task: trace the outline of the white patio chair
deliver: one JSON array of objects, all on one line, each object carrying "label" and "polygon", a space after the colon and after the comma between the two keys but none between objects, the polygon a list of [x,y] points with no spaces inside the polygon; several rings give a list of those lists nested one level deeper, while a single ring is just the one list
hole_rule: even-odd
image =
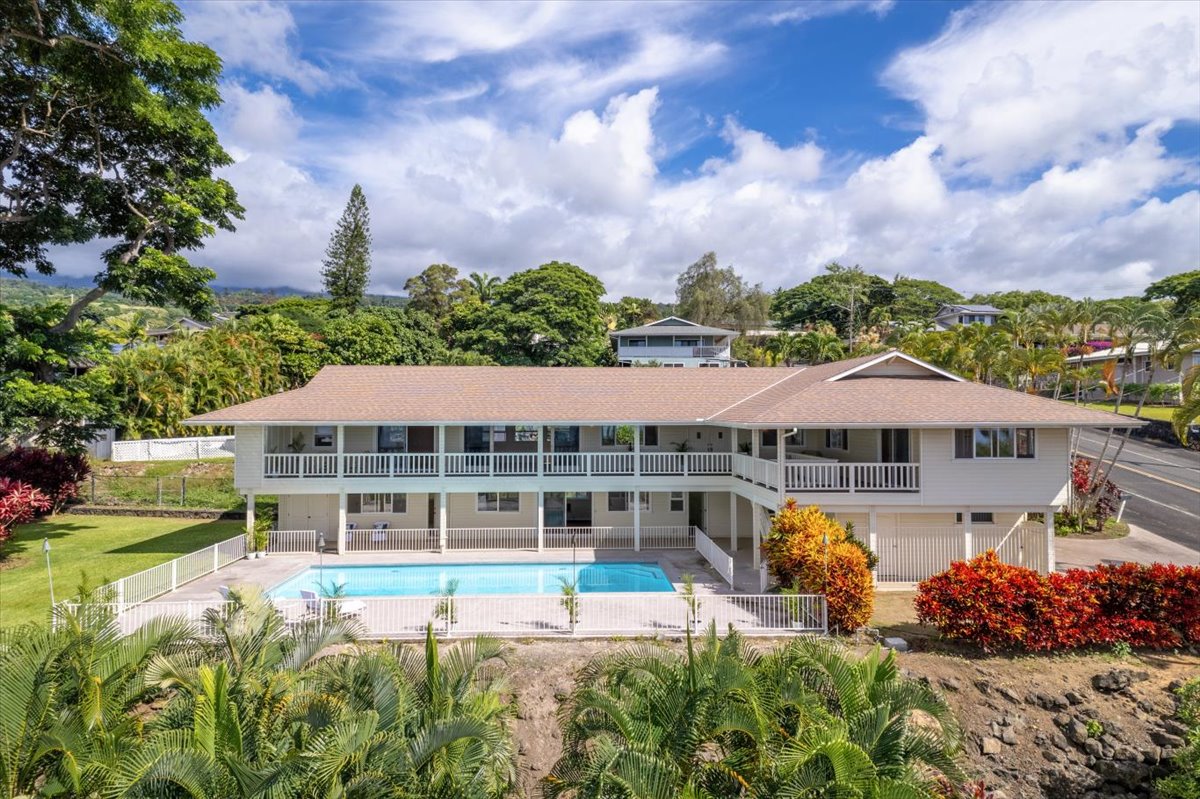
[{"label": "white patio chair", "polygon": [[347,549],[351,545],[352,539],[352,532],[357,529],[357,524],[352,522],[346,524],[345,529],[345,536]]},{"label": "white patio chair", "polygon": [[[366,603],[360,600],[346,599],[338,600],[329,600],[337,603],[337,614],[344,617],[361,616],[366,609]],[[321,602],[316,591],[302,588],[300,595],[304,603],[306,612],[314,616],[319,615]]]},{"label": "white patio chair", "polygon": [[372,528],[371,541],[373,543],[381,543],[387,541],[387,536],[385,532],[389,527],[389,522],[384,521],[374,523]]},{"label": "white patio chair", "polygon": [[217,590],[221,596],[224,601],[229,601],[230,597],[229,595],[230,589],[228,585],[218,585]]}]

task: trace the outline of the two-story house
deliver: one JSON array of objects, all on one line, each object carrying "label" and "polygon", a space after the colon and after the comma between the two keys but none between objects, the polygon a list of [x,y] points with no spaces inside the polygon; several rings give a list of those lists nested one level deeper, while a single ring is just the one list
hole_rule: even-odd
[{"label": "two-story house", "polygon": [[304,387],[198,416],[190,423],[233,427],[236,432],[235,484],[248,497],[248,523],[252,522],[256,495],[278,495],[280,529],[319,532],[337,552],[505,548],[541,550],[573,546],[643,549],[687,545],[696,526],[733,552],[750,548],[754,561],[773,512],[789,499],[818,506],[854,528],[881,555],[880,579],[915,579],[986,548],[1000,548],[1009,559],[1046,570],[1054,565],[1053,513],[1067,500],[1071,428],[1138,425],[1138,421],[962,379],[894,350],[884,354],[795,369],[654,369],[412,366],[329,366]]},{"label": "two-story house", "polygon": [[667,367],[723,367],[739,365],[732,357],[732,342],[740,335],[735,331],[702,325],[673,316],[644,325],[611,332],[610,336],[616,347],[618,364],[622,366],[655,365]]},{"label": "two-story house", "polygon": [[947,304],[942,306],[934,317],[933,323],[936,330],[947,330],[959,325],[981,324],[987,326],[995,325],[1003,314],[1003,310],[990,305]]}]

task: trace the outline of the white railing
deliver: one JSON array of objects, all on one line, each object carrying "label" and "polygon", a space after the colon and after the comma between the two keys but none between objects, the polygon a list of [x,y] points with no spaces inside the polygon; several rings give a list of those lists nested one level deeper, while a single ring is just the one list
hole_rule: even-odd
[{"label": "white railing", "polygon": [[914,492],[920,490],[919,475],[919,464],[911,463],[798,463],[785,463],[785,483],[788,491],[856,492]]},{"label": "white railing", "polygon": [[[823,634],[827,631],[824,598],[818,595],[697,595],[694,611],[679,593],[583,593],[568,604],[561,595],[355,597],[353,601],[342,599],[275,599],[272,604],[289,624],[338,616],[348,617],[360,623],[359,635],[366,639],[416,639],[424,636],[428,624],[441,635],[470,636],[482,633],[504,637],[554,636],[681,635],[689,628],[703,629],[713,622],[722,634],[731,626],[746,634],[775,635],[787,632]],[[230,602],[180,601],[109,606],[121,631],[128,634],[153,619],[165,617],[183,618],[198,624],[201,636],[215,633],[204,624],[205,611],[227,612]],[[66,603],[68,613],[79,606]]]},{"label": "white railing", "polygon": [[674,526],[642,526],[640,533],[640,548],[645,549],[690,549],[694,547],[694,527],[687,525],[676,525]]},{"label": "white railing", "polygon": [[302,454],[268,454],[264,456],[264,477],[273,478],[297,478],[316,477],[325,478],[337,476],[337,455],[318,453]]},{"label": "white railing", "polygon": [[729,585],[731,589],[734,588],[734,559],[714,542],[698,527],[694,527],[695,548]]},{"label": "white railing", "polygon": [[234,454],[234,436],[220,436],[114,441],[111,445],[111,461],[155,461],[198,460],[206,458],[232,458]]},{"label": "white railing", "polygon": [[1036,522],[1021,522],[1008,529],[973,526],[972,545],[973,554],[979,554],[991,549],[995,550],[1001,561],[1008,564],[1033,569],[1045,574],[1047,563],[1047,546],[1046,530],[1044,524]]},{"label": "white railing", "polygon": [[381,530],[369,529],[345,530],[345,551],[350,552],[390,552],[413,551],[435,551],[439,549],[439,532],[437,528],[418,528],[414,529],[389,528]]},{"label": "white railing", "polygon": [[344,455],[344,475],[350,477],[436,476],[438,472],[437,455],[432,453],[349,453]]},{"label": "white railing", "polygon": [[485,528],[451,528],[447,530],[447,549],[452,550],[519,549],[537,549],[537,529],[533,527],[487,527]]},{"label": "white railing", "polygon": [[144,602],[172,591],[180,586],[206,575],[213,573],[233,562],[244,558],[246,554],[246,540],[243,534],[179,557],[100,587],[96,592],[98,596],[111,599],[120,604],[134,604]]},{"label": "white railing", "polygon": [[[439,475],[439,455],[435,453],[343,453],[341,475],[348,478],[434,477]],[[718,476],[734,474],[737,458],[749,458],[726,452],[642,452],[639,457],[642,475]],[[538,474],[539,455],[531,453],[447,453],[441,456],[446,477],[532,476]],[[544,453],[541,457],[542,474],[578,476],[633,475],[637,472],[638,454],[623,452]],[[338,455],[332,453],[264,454],[263,471],[266,478],[328,478],[338,476]],[[772,461],[758,459],[751,474],[739,475],[763,484],[776,485],[777,465]]]},{"label": "white railing", "polygon": [[765,487],[774,490],[778,488],[778,462],[739,453],[731,455],[731,469],[734,476]]},{"label": "white railing", "polygon": [[318,532],[314,530],[270,530],[268,536],[267,552],[273,554],[300,553],[311,553],[317,551],[318,541]]},{"label": "white railing", "polygon": [[565,527],[544,527],[544,548],[551,549],[589,548],[594,549],[634,549],[634,527],[589,527],[585,526]]},{"label": "white railing", "polygon": [[730,350],[728,346],[694,346],[690,345],[668,346],[632,346],[627,345],[619,347],[618,358],[660,358],[664,359],[681,358],[699,358],[730,357]]}]

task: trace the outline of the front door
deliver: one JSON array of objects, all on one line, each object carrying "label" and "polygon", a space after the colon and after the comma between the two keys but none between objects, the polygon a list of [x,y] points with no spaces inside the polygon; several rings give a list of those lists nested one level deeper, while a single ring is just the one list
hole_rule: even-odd
[{"label": "front door", "polygon": [[706,529],[705,518],[705,496],[704,492],[688,492],[688,524],[702,529]]},{"label": "front door", "polygon": [[902,429],[881,429],[881,461],[885,463],[911,463],[910,436],[910,430]]},{"label": "front door", "polygon": [[544,496],[544,523],[546,527],[561,527],[566,526],[565,503],[565,494],[560,492],[547,492]]}]

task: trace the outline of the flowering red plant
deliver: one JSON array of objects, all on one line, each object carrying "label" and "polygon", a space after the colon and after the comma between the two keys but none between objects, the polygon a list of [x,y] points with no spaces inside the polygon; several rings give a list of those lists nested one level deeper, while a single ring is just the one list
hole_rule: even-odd
[{"label": "flowering red plant", "polygon": [[29,522],[37,515],[50,509],[51,501],[41,492],[28,484],[5,478],[0,478],[0,545],[11,536],[12,529],[17,525]]}]

